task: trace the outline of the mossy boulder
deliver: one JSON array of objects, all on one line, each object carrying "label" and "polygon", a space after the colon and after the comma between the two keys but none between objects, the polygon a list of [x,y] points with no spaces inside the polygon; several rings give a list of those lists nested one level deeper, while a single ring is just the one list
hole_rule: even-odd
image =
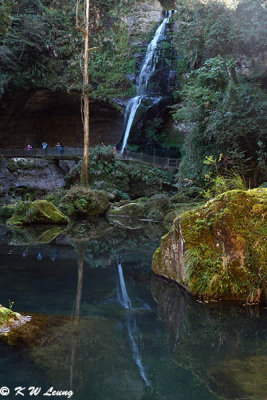
[{"label": "mossy boulder", "polygon": [[10,219],[6,220],[8,225],[19,225],[42,224],[68,224],[68,218],[53,204],[45,200],[37,200],[33,202],[21,202],[15,207],[13,215]]},{"label": "mossy boulder", "polygon": [[127,217],[142,218],[144,215],[144,205],[140,203],[136,202],[128,202],[127,204],[119,205],[114,204],[110,209],[107,214],[108,217],[117,216],[123,217]]},{"label": "mossy boulder", "polygon": [[0,206],[0,217],[6,219],[11,218],[14,212],[16,205],[14,204],[10,205],[4,205]]},{"label": "mossy boulder", "polygon": [[210,201],[205,205],[193,211],[189,211],[175,219],[170,232],[161,239],[161,246],[154,254],[152,268],[155,273],[173,280],[186,287],[192,294],[211,298],[233,300],[240,300],[254,303],[267,301],[267,219],[267,189],[261,188],[247,191],[235,190],[226,192]]},{"label": "mossy boulder", "polygon": [[173,207],[167,195],[162,194],[158,194],[148,198],[143,197],[132,201],[122,201],[116,204],[112,205],[108,213],[108,216],[113,216],[132,217],[146,219],[150,219],[156,221],[162,221],[168,211]]},{"label": "mossy boulder", "polygon": [[98,190],[93,190],[86,187],[80,186],[74,186],[63,195],[58,206],[63,213],[70,217],[87,216],[91,217],[104,215],[108,209],[110,205],[109,200],[112,200],[112,195],[106,191]]},{"label": "mossy boulder", "polygon": [[27,317],[24,317],[18,313],[15,312],[10,309],[6,308],[1,305],[0,306],[0,334],[8,332],[12,329],[26,323],[28,319]]}]

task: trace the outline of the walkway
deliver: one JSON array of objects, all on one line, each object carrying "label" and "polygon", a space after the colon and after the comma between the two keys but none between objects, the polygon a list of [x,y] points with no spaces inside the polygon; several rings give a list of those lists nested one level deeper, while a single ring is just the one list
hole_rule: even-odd
[{"label": "walkway", "polygon": [[[71,160],[78,161],[82,159],[83,155],[83,148],[77,148],[65,147],[63,154],[58,154],[58,148],[54,147],[50,147],[45,150],[38,148],[32,148],[30,151],[25,148],[11,149],[0,149],[0,157],[7,158],[37,158],[41,159],[43,158],[53,160]],[[121,153],[117,153],[116,156],[118,159],[128,161],[135,161],[162,168],[170,170],[175,170],[179,168],[180,159],[175,158],[161,157],[154,155],[146,154],[141,152],[139,153],[127,151],[126,157],[124,159]]]}]

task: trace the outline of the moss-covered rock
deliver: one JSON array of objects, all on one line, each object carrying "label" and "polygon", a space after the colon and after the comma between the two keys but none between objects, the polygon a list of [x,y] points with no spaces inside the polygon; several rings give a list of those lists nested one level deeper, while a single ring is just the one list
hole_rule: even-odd
[{"label": "moss-covered rock", "polygon": [[26,323],[28,319],[27,317],[24,317],[18,313],[15,312],[10,309],[6,308],[1,305],[0,306],[0,334],[8,332],[12,329]]},{"label": "moss-covered rock", "polygon": [[122,205],[118,205],[114,204],[110,209],[107,214],[108,217],[116,216],[125,217],[129,217],[142,218],[144,215],[144,205],[140,203],[136,202],[129,202],[129,203]]},{"label": "moss-covered rock", "polygon": [[235,190],[224,193],[196,210],[187,212],[176,218],[170,231],[161,241],[161,247],[154,253],[152,268],[155,273],[166,277],[186,286],[192,294],[206,297],[256,302],[267,301],[267,226],[266,222],[267,210],[267,190],[262,188],[247,191]]},{"label": "moss-covered rock", "polygon": [[14,212],[15,208],[15,204],[11,204],[13,205],[4,205],[0,206],[0,217],[5,219],[10,218],[11,218]]},{"label": "moss-covered rock", "polygon": [[162,194],[158,194],[148,198],[144,198],[144,197],[137,199],[134,201],[122,201],[116,204],[113,204],[108,212],[107,216],[136,217],[134,218],[150,219],[156,221],[162,221],[169,210],[173,207],[167,195]]},{"label": "moss-covered rock", "polygon": [[21,202],[15,207],[13,215],[7,222],[8,225],[19,225],[42,224],[68,224],[68,218],[53,204],[45,200],[38,200],[33,202]]},{"label": "moss-covered rock", "polygon": [[87,216],[92,217],[97,216],[104,215],[108,209],[110,205],[109,201],[112,197],[110,193],[100,190],[93,190],[86,187],[80,186],[74,186],[62,197],[58,206],[63,213],[71,217],[80,216]]}]

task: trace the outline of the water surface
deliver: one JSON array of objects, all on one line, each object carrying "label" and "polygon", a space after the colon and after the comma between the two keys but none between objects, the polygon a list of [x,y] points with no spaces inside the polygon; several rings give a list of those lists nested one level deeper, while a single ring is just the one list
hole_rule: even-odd
[{"label": "water surface", "polygon": [[[122,226],[118,224],[109,225],[104,221],[88,225],[84,224],[74,228],[72,232],[64,232],[57,236],[49,228],[5,230],[2,226],[0,246],[0,300],[3,305],[8,305],[9,299],[15,302],[14,309],[33,316],[32,321],[23,327],[19,328],[0,340],[0,386],[6,386],[10,388],[36,386],[44,391],[53,386],[57,390],[73,390],[75,400],[111,400],[152,399],[169,400],[266,399],[267,348],[266,343],[266,309],[248,309],[242,305],[198,303],[178,287],[152,275],[150,269],[152,255],[165,228],[147,224]],[[20,398],[11,393],[10,398]]]}]

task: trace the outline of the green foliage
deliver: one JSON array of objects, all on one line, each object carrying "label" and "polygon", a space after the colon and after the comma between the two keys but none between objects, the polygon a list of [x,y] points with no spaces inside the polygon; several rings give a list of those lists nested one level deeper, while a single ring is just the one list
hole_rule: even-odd
[{"label": "green foliage", "polygon": [[14,301],[13,301],[9,299],[9,308],[8,306],[9,310],[13,310],[12,309],[14,305]]},{"label": "green foliage", "polygon": [[2,0],[0,3],[0,41],[7,35],[8,29],[11,23],[11,14],[12,8],[14,5],[14,0]]},{"label": "green foliage", "polygon": [[[267,140],[265,128],[265,120],[266,96],[256,81],[263,82],[264,78],[263,70],[257,69],[259,54],[263,54],[266,41],[266,14],[263,0],[241,0],[236,7],[228,8],[226,2],[214,0],[205,2],[198,0],[185,0],[178,3],[178,11],[174,16],[178,21],[178,31],[175,38],[175,44],[179,52],[178,69],[182,89],[178,97],[181,102],[173,107],[174,111],[174,119],[179,123],[190,123],[191,131],[186,137],[182,154],[186,154],[182,159],[179,176],[181,180],[187,178],[203,183],[207,169],[203,164],[205,157],[212,155],[216,160],[221,152],[229,161],[230,166],[244,178],[250,186],[256,186],[266,179]],[[247,78],[238,75],[242,60],[251,62],[250,74]],[[219,177],[217,181],[218,187],[224,184]]]},{"label": "green foliage", "polygon": [[[80,61],[83,45],[83,38],[81,32],[76,29],[75,3],[70,0],[56,2],[52,0],[21,0],[12,8],[8,7],[12,22],[6,38],[0,36],[0,96],[6,88],[24,88],[29,89],[43,87],[53,90],[76,91],[80,92],[82,84],[81,79]],[[127,26],[120,17],[127,13],[133,1],[127,0],[112,2],[112,8],[108,1],[91,1],[90,42],[90,47],[98,47],[97,51],[90,51],[90,93],[92,98],[105,99],[112,99],[113,97],[130,95],[133,91],[132,86],[126,78],[126,74],[135,72],[135,61],[132,57],[129,44]],[[8,13],[4,20],[10,21]]]},{"label": "green foliage", "polygon": [[186,139],[184,147],[185,155],[180,171],[180,176],[198,180],[203,180],[206,170],[202,167],[205,156],[211,155],[217,159],[221,152],[229,161],[232,167],[242,174],[250,177],[252,185],[257,185],[262,178],[265,170],[266,148],[266,133],[264,129],[265,121],[265,97],[262,91],[250,83],[241,80],[237,82],[229,78],[228,69],[232,61],[225,62],[220,56],[207,61],[204,66],[190,73],[182,91],[182,95],[186,101],[182,106],[177,106],[174,112],[174,117],[177,122],[190,121],[193,125],[193,129]]},{"label": "green foliage", "polygon": [[221,154],[218,160],[215,159],[211,156],[205,158],[204,163],[210,167],[209,171],[205,174],[205,178],[208,185],[208,189],[202,191],[203,197],[207,199],[211,199],[221,194],[230,190],[247,190],[246,185],[243,179],[238,173],[233,170],[230,171],[223,169],[222,172],[219,172],[220,166],[220,162],[222,161],[223,155]]},{"label": "green foliage", "polygon": [[229,8],[221,1],[216,0],[204,2],[199,0],[185,0],[178,3],[178,11],[174,17],[178,19],[179,27],[176,43],[179,50],[183,51],[191,68],[199,67],[206,60],[220,55],[227,58],[229,56],[243,54],[252,55],[264,51],[264,47],[266,42],[266,14],[264,11],[264,0],[243,0],[238,4],[237,8]]},{"label": "green foliage", "polygon": [[[174,191],[174,175],[168,171],[150,167],[150,166],[135,162],[125,162],[116,158],[113,152],[112,146],[96,146],[90,150],[89,167],[89,184],[92,189],[103,190],[107,191],[113,194],[117,200],[127,198],[127,196],[134,197],[150,196],[161,191]],[[66,183],[69,187],[78,183],[81,164],[77,164],[65,178]]]}]

